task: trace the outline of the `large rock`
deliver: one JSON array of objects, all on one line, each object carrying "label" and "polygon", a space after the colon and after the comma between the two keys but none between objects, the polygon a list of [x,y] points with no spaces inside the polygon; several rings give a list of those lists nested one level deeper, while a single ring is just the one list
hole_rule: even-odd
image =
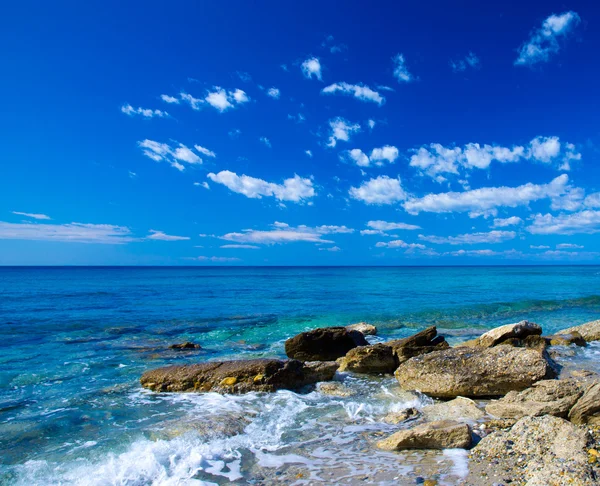
[{"label": "large rock", "polygon": [[592,468],[588,464],[587,448],[590,442],[590,437],[586,432],[563,419],[548,415],[540,417],[524,417],[508,430],[495,432],[482,439],[471,452],[470,475],[467,479],[466,484],[481,484],[481,469],[476,466],[478,461],[483,461],[483,470],[491,478],[509,478],[513,481],[518,479],[520,484],[531,486],[560,486],[565,485],[580,486],[597,484]]},{"label": "large rock", "polygon": [[572,332],[556,334],[549,336],[545,337],[546,342],[551,346],[555,346],[560,345],[567,346],[573,344],[580,346],[586,346],[586,342],[582,335],[575,331]]},{"label": "large rock", "polygon": [[471,430],[469,426],[452,420],[441,420],[417,426],[411,429],[398,431],[387,438],[382,440],[377,443],[377,447],[384,450],[394,451],[408,449],[437,449],[460,448],[468,448],[471,444]]},{"label": "large rock", "polygon": [[520,418],[526,416],[532,416],[551,415],[563,418],[567,417],[569,411],[581,396],[583,392],[581,385],[574,380],[544,380],[536,383],[531,387],[521,392],[512,391],[500,400],[493,400],[486,407],[486,412],[493,416],[500,418]]},{"label": "large rock", "polygon": [[497,345],[508,339],[522,339],[532,335],[541,335],[542,329],[539,325],[525,320],[524,320],[517,323],[504,325],[493,329],[480,336],[477,340],[477,345],[480,346],[489,348]]},{"label": "large rock", "polygon": [[573,423],[580,424],[587,424],[600,425],[600,381],[588,387],[583,394],[570,411],[568,417]]},{"label": "large rock", "polygon": [[356,331],[360,332],[364,335],[377,335],[377,330],[376,326],[369,324],[365,322],[361,322],[359,323],[351,324],[344,327],[349,331]]},{"label": "large rock", "polygon": [[581,325],[575,326],[561,331],[557,334],[567,334],[577,332],[588,342],[600,340],[600,320],[596,320]]},{"label": "large rock", "polygon": [[391,347],[384,344],[374,344],[376,345],[363,346],[357,347],[349,351],[345,357],[339,359],[340,367],[339,372],[350,371],[358,373],[393,373],[397,367],[397,362]]},{"label": "large rock", "polygon": [[285,352],[289,358],[304,361],[332,361],[344,356],[352,349],[358,346],[365,346],[369,344],[362,333],[357,331],[351,330],[350,331],[343,327],[332,327],[328,328],[321,328],[299,334],[285,341]]},{"label": "large rock", "polygon": [[335,362],[305,363],[295,360],[256,359],[252,360],[209,362],[190,365],[170,366],[148,371],[143,374],[140,381],[143,386],[152,390],[162,392],[200,392],[243,393],[253,391],[271,392],[281,389],[289,389],[294,390],[321,381],[327,381],[332,379],[339,365]]},{"label": "large rock", "polygon": [[449,348],[448,344],[443,336],[438,336],[436,327],[432,326],[416,334],[406,338],[391,341],[384,343],[391,347],[396,358],[398,365],[413,357]]},{"label": "large rock", "polygon": [[402,388],[412,390],[417,390],[430,396],[442,398],[453,398],[459,396],[475,397],[480,396],[502,396],[513,390],[521,391],[539,380],[555,377],[555,372],[543,353],[531,349],[506,346],[499,346],[491,348],[471,348],[465,347],[453,348],[412,358],[400,365],[395,374]]},{"label": "large rock", "polygon": [[483,418],[485,414],[482,410],[478,408],[473,400],[463,397],[458,397],[449,401],[426,406],[421,410],[426,420],[457,419],[465,419],[471,421],[475,421]]}]

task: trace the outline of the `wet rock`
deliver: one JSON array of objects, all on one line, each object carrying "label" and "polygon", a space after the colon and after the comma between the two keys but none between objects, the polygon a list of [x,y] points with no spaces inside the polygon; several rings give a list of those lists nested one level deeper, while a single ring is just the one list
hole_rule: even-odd
[{"label": "wet rock", "polygon": [[339,372],[350,371],[358,373],[369,373],[373,374],[384,373],[393,373],[396,369],[398,365],[392,348],[384,344],[374,344],[376,345],[363,346],[357,347],[349,351],[345,357],[339,359],[340,367]]},{"label": "wet rock", "polygon": [[575,332],[579,333],[585,340],[587,342],[595,341],[600,340],[600,320],[596,320],[581,325],[572,327],[561,331],[557,334],[569,334]]},{"label": "wet rock", "polygon": [[[569,485],[586,485],[597,484],[594,477],[594,472],[588,464],[587,448],[590,438],[586,432],[563,419],[548,415],[540,417],[524,417],[508,430],[495,432],[482,439],[471,453],[471,462],[484,459],[489,476],[494,477],[517,479],[530,486]],[[473,467],[467,480],[467,484],[479,484],[479,470]]]},{"label": "wet rock", "polygon": [[202,348],[199,344],[193,343],[188,341],[188,342],[181,343],[175,344],[169,346],[169,349],[178,350],[197,350]]},{"label": "wet rock", "polygon": [[436,449],[459,448],[468,448],[471,444],[471,430],[469,426],[452,420],[441,420],[417,426],[411,429],[398,431],[389,437],[378,442],[377,447],[384,450],[394,451],[408,449]]},{"label": "wet rock", "polygon": [[285,341],[285,348],[286,354],[289,358],[304,361],[332,361],[344,356],[352,349],[358,346],[366,346],[369,344],[365,339],[363,333],[353,330],[349,331],[343,327],[332,327],[330,328],[321,328],[299,334]]},{"label": "wet rock", "polygon": [[480,396],[502,396],[513,390],[519,391],[529,387],[537,381],[554,377],[555,373],[545,355],[534,350],[523,348],[515,348],[507,346],[501,346],[490,348],[471,348],[465,347],[453,348],[412,358],[400,365],[395,374],[402,388],[412,390],[417,390],[433,397],[442,398],[453,398],[459,396],[475,397]]},{"label": "wet rock", "polygon": [[253,360],[211,362],[189,365],[163,367],[145,372],[140,380],[143,387],[162,392],[198,392],[243,393],[253,391],[271,392],[281,389],[298,389],[304,386],[321,381],[327,381],[332,379],[338,366],[336,362],[316,363],[305,363],[295,360],[257,359]]},{"label": "wet rock", "polygon": [[539,325],[525,320],[524,320],[517,323],[504,325],[493,329],[485,333],[477,339],[477,345],[488,348],[495,346],[509,339],[515,338],[518,339],[523,339],[531,335],[541,335],[542,329]]},{"label": "wet rock", "polygon": [[356,394],[356,392],[347,386],[342,383],[333,381],[331,382],[327,382],[319,383],[317,388],[320,393],[331,396],[340,397],[347,397],[352,396]]},{"label": "wet rock", "polygon": [[465,419],[474,421],[482,418],[486,415],[482,410],[478,408],[473,400],[463,397],[458,397],[450,401],[427,406],[422,409],[422,413],[427,420],[456,419]]},{"label": "wet rock", "polygon": [[410,407],[397,412],[392,412],[388,413],[385,417],[383,417],[382,421],[388,424],[395,425],[401,423],[410,419],[414,419],[418,417],[421,413],[415,408]]},{"label": "wet rock", "polygon": [[384,343],[392,348],[397,361],[397,365],[403,363],[413,357],[449,348],[448,344],[443,336],[438,336],[436,327],[432,326],[416,334],[406,338],[391,341]]},{"label": "wet rock", "polygon": [[600,381],[588,387],[580,398],[575,404],[570,411],[568,417],[570,421],[576,424],[587,424],[600,425]]},{"label": "wet rock", "polygon": [[583,393],[582,387],[575,380],[544,380],[536,383],[531,387],[521,392],[512,391],[500,400],[493,400],[486,407],[486,412],[493,416],[500,418],[520,418],[526,416],[552,415],[557,417],[566,418],[570,410]]},{"label": "wet rock", "polygon": [[584,338],[577,332],[575,331],[570,333],[557,334],[549,336],[544,337],[548,345],[553,346],[559,346],[557,345],[567,346],[573,344],[580,346],[586,346],[586,342]]},{"label": "wet rock", "polygon": [[377,335],[377,330],[376,326],[369,324],[365,322],[356,323],[344,327],[349,331],[357,331],[365,335]]}]

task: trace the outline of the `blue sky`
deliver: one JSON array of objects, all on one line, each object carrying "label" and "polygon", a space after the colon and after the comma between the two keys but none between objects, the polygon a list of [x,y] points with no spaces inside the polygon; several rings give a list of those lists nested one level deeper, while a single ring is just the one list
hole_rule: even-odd
[{"label": "blue sky", "polygon": [[600,11],[593,1],[495,2],[381,2],[374,6],[359,2],[125,2],[22,2],[8,4],[0,21],[3,150],[0,168],[0,264],[335,265],[503,264],[594,263],[600,255],[600,91]]}]

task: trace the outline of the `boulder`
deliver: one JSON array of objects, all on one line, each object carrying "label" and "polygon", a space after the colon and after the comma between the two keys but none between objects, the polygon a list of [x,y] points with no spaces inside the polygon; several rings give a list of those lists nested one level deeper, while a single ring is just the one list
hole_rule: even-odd
[{"label": "boulder", "polygon": [[381,420],[387,424],[396,425],[410,419],[414,419],[418,417],[420,413],[416,408],[410,407],[397,412],[392,412],[388,413],[385,417]]},{"label": "boulder", "polygon": [[452,420],[442,420],[420,425],[411,429],[398,431],[387,438],[382,440],[377,443],[377,447],[384,450],[393,451],[408,449],[437,449],[460,448],[468,448],[471,444],[471,430],[469,426]]},{"label": "boulder", "polygon": [[587,388],[581,397],[575,404],[570,411],[568,417],[570,421],[576,424],[585,424],[600,425],[600,382],[597,382]]},{"label": "boulder", "polygon": [[452,348],[412,358],[400,365],[395,374],[402,388],[412,390],[417,390],[433,397],[442,398],[453,398],[459,396],[475,397],[480,396],[502,396],[513,390],[519,391],[529,387],[537,381],[555,377],[555,372],[544,354],[531,349],[501,346],[493,348],[467,347]]},{"label": "boulder", "polygon": [[171,345],[170,344],[169,349],[178,350],[196,350],[201,349],[201,346],[198,344],[190,342],[183,342],[185,343],[180,343]]},{"label": "boulder", "polygon": [[376,326],[364,322],[357,323],[345,326],[348,331],[357,331],[365,335],[377,335],[377,330]]},{"label": "boulder", "polygon": [[470,473],[466,484],[480,484],[481,470],[476,465],[477,461],[483,461],[483,470],[487,472],[488,477],[519,479],[519,483],[529,486],[588,485],[597,484],[594,476],[594,472],[588,462],[587,448],[591,437],[583,430],[563,419],[548,415],[540,417],[523,417],[516,424],[506,431],[496,431],[482,439],[471,452]]},{"label": "boulder", "polygon": [[242,393],[254,391],[272,392],[281,389],[288,389],[295,390],[320,381],[327,381],[332,379],[339,365],[335,362],[313,363],[303,363],[297,360],[256,359],[252,360],[228,361],[209,362],[190,365],[169,366],[145,372],[140,380],[143,387],[160,392],[199,392]]},{"label": "boulder", "polygon": [[363,334],[357,331],[351,330],[350,331],[343,327],[331,327],[329,328],[321,328],[299,334],[285,341],[285,351],[287,356],[292,359],[296,359],[302,361],[332,361],[344,356],[352,349],[358,346],[365,346],[369,344],[365,339]]},{"label": "boulder", "polygon": [[425,406],[422,410],[422,412],[426,420],[457,419],[464,419],[474,421],[484,418],[485,414],[481,409],[478,408],[473,400],[463,397],[458,397],[450,401],[438,403],[437,404]]},{"label": "boulder", "polygon": [[578,331],[574,331],[570,333],[555,334],[544,338],[549,346],[555,346],[560,345],[567,346],[573,344],[580,346],[586,346],[586,341]]},{"label": "boulder", "polygon": [[521,392],[512,391],[499,400],[493,400],[486,407],[486,412],[493,416],[500,418],[520,418],[526,416],[552,415],[557,417],[566,418],[570,410],[583,393],[582,387],[574,380],[544,380],[536,383],[531,387]]},{"label": "boulder", "polygon": [[350,350],[345,357],[339,359],[340,367],[339,372],[350,371],[358,373],[393,373],[396,369],[398,365],[392,348],[384,344],[374,344],[376,345],[362,346]]},{"label": "boulder", "polygon": [[544,337],[537,335],[530,335],[523,338],[510,338],[503,341],[498,344],[499,347],[504,345],[516,347],[523,347],[537,350],[537,351],[541,352],[545,351],[548,345],[547,341]]},{"label": "boulder", "polygon": [[585,340],[587,342],[596,341],[600,340],[600,320],[596,320],[576,326],[561,331],[557,334],[569,334],[575,332],[579,333]]},{"label": "boulder", "polygon": [[449,348],[448,344],[443,336],[437,336],[437,330],[434,325],[416,334],[406,338],[391,341],[384,343],[391,347],[396,358],[398,365],[413,357]]},{"label": "boulder", "polygon": [[539,325],[525,320],[524,320],[517,323],[504,325],[493,329],[480,336],[477,340],[477,345],[488,348],[495,346],[506,340],[511,338],[522,339],[531,335],[541,335],[542,329]]}]

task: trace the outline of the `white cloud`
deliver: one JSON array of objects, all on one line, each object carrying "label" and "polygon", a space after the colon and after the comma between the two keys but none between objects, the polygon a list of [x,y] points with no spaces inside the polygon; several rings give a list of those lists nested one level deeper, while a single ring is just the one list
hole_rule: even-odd
[{"label": "white cloud", "polygon": [[[400,230],[414,230],[421,229],[420,226],[404,223],[388,222],[380,220],[376,220],[372,221],[368,221],[366,226],[379,233],[387,231]],[[373,233],[364,233],[367,234],[375,234]],[[368,231],[367,229],[362,231]]]},{"label": "white cloud", "polygon": [[322,69],[319,58],[314,57],[306,60],[301,64],[301,69],[305,77],[311,80],[313,76],[319,80],[322,80]]},{"label": "white cloud", "polygon": [[472,52],[470,52],[465,58],[456,60],[450,60],[449,64],[453,72],[457,73],[458,72],[462,72],[466,71],[469,67],[475,69],[479,68],[480,62],[479,58]]},{"label": "white cloud", "polygon": [[265,145],[270,148],[272,147],[272,145],[270,141],[267,137],[260,137],[259,140]]},{"label": "white cloud", "polygon": [[549,183],[541,185],[529,183],[516,187],[490,187],[460,192],[453,192],[434,194],[429,194],[421,198],[411,198],[402,205],[409,214],[417,214],[421,212],[446,213],[455,212],[470,212],[472,216],[485,215],[496,215],[498,207],[512,207],[525,206],[534,201],[549,198],[556,198],[567,191],[568,176],[564,174],[554,179]]},{"label": "white cloud", "polygon": [[305,154],[310,158],[314,157],[313,156],[313,154],[311,150],[305,150]]},{"label": "white cloud", "polygon": [[204,99],[195,98],[195,97],[185,92],[181,92],[180,95],[181,100],[189,104],[193,110],[199,110],[206,102],[221,113],[238,105],[248,102],[250,100],[246,93],[240,89],[230,90],[226,90],[218,86],[214,86],[212,91],[208,91]]},{"label": "white cloud", "polygon": [[332,246],[334,247],[323,248],[319,248],[319,250],[333,252],[338,252],[342,249],[337,246]]},{"label": "white cloud", "polygon": [[590,234],[600,232],[600,211],[589,210],[585,210],[580,212],[569,214],[561,214],[556,216],[549,214],[536,214],[533,218],[533,223],[525,229],[533,234],[560,234],[569,235],[579,233],[586,233]]},{"label": "white cloud", "polygon": [[374,148],[371,153],[370,160],[376,163],[376,165],[382,165],[383,161],[391,163],[395,162],[399,155],[399,150],[394,146],[386,145],[380,148]]},{"label": "white cloud", "polygon": [[376,124],[375,120],[371,119],[369,119],[367,123],[368,123],[369,128],[372,130],[375,126]]},{"label": "white cloud", "polygon": [[162,100],[167,103],[172,104],[179,104],[180,102],[178,98],[169,95],[163,94],[162,93],[161,98]]},{"label": "white cloud", "polygon": [[199,261],[206,261],[222,263],[229,262],[234,262],[241,261],[241,259],[240,258],[232,257],[220,257],[214,256],[210,257],[206,256],[199,256],[195,258],[192,258]]},{"label": "white cloud", "polygon": [[306,119],[304,115],[300,113],[299,113],[296,115],[288,114],[287,117],[290,120],[292,120],[296,122],[297,123],[303,123]]},{"label": "white cloud", "polygon": [[167,117],[169,113],[156,109],[156,110],[140,108],[142,107],[135,108],[129,104],[126,104],[121,107],[121,111],[125,114],[130,116],[139,115],[143,116],[144,118],[163,117]]},{"label": "white cloud", "polygon": [[497,218],[493,220],[493,227],[505,227],[518,225],[524,222],[523,221],[520,217],[512,216],[514,217],[504,218]]},{"label": "white cloud", "polygon": [[380,242],[376,243],[375,247],[395,248],[414,249],[425,250],[426,246],[421,244],[413,243],[407,243],[402,240],[395,240],[387,242]]},{"label": "white cloud", "polygon": [[220,246],[220,248],[225,249],[260,249],[260,247],[255,245],[241,244],[226,244],[228,245],[224,245]]},{"label": "white cloud", "polygon": [[328,35],[322,44],[322,47],[328,48],[331,54],[339,53],[347,49],[347,46],[343,44],[335,44],[334,42],[334,38],[332,35]]},{"label": "white cloud", "polygon": [[50,241],[84,243],[113,244],[123,244],[134,240],[128,227],[103,224],[93,224],[73,223],[65,224],[27,223],[16,223],[0,222],[0,239],[6,239],[40,241]]},{"label": "white cloud", "polygon": [[387,176],[380,176],[364,182],[358,187],[351,187],[349,193],[352,198],[363,201],[367,204],[389,204],[406,199],[407,195],[401,186],[401,182],[399,178],[393,179]]},{"label": "white cloud", "polygon": [[[346,227],[345,225],[340,226],[336,225],[321,225],[313,228],[317,233],[322,234],[349,234],[354,232],[354,229]],[[309,230],[312,229],[304,225],[297,226],[300,229],[305,229]]]},{"label": "white cloud", "polygon": [[531,250],[532,249],[539,250],[545,249],[549,249],[551,247],[544,245],[530,245]]},{"label": "white cloud", "polygon": [[210,189],[210,187],[208,183],[206,182],[201,182],[203,183],[198,182],[194,182],[194,186],[197,186],[202,187],[206,189]]},{"label": "white cloud", "polygon": [[201,107],[205,101],[201,99],[196,98],[193,96],[184,92],[180,92],[180,99],[189,104],[192,109],[196,110],[200,110]]},{"label": "white cloud", "polygon": [[204,155],[208,157],[216,157],[216,153],[204,147],[198,145],[194,145],[195,150]]},{"label": "white cloud", "polygon": [[413,81],[414,79],[413,75],[409,72],[403,54],[398,53],[392,59],[394,66],[394,77],[400,82],[405,82],[407,83]]},{"label": "white cloud", "polygon": [[545,19],[541,26],[533,31],[529,40],[520,47],[519,56],[515,62],[515,65],[520,65],[531,66],[538,63],[548,62],[551,56],[559,52],[560,48],[559,38],[564,38],[579,24],[581,20],[578,14],[572,11],[568,11],[558,15],[554,14]]},{"label": "white cloud", "polygon": [[368,167],[370,164],[370,160],[368,156],[363,152],[359,149],[352,149],[347,152],[347,156],[355,162],[357,166],[364,167]]},{"label": "white cloud", "polygon": [[350,95],[362,101],[368,101],[373,102],[381,106],[385,102],[385,98],[378,93],[367,86],[362,84],[353,85],[346,82],[341,82],[332,84],[324,88],[321,92],[324,94],[333,94],[338,93]]},{"label": "white cloud", "polygon": [[280,90],[274,87],[272,87],[267,90],[267,95],[274,99],[279,99],[280,97]]},{"label": "white cloud", "polygon": [[584,246],[576,244],[568,243],[564,243],[562,244],[557,244],[556,247],[558,249],[582,249],[585,247]]},{"label": "white cloud", "polygon": [[306,226],[292,227],[284,223],[280,223],[276,222],[271,230],[259,230],[247,229],[240,232],[224,234],[221,239],[247,244],[262,244],[269,245],[296,242],[305,242],[321,244],[333,244],[334,242],[330,240],[323,239],[324,233],[315,228],[311,228]]},{"label": "white cloud", "polygon": [[503,252],[499,252],[492,250],[488,249],[478,250],[467,250],[461,249],[461,250],[450,252],[444,253],[444,255],[456,256],[460,257],[465,256],[469,256],[482,257],[489,256],[510,255],[514,253],[513,251]]},{"label": "white cloud", "polygon": [[18,215],[21,216],[25,216],[23,217],[39,220],[50,220],[52,219],[48,216],[44,214],[38,213],[29,213],[13,211],[12,214]]},{"label": "white cloud", "polygon": [[239,176],[233,172],[226,170],[215,174],[210,172],[208,176],[212,181],[226,186],[232,191],[246,196],[250,198],[259,198],[272,196],[281,201],[301,202],[315,196],[315,192],[311,178],[302,178],[296,175],[283,181],[283,184],[278,184],[265,181],[264,180],[244,175]]},{"label": "white cloud", "polygon": [[582,208],[584,203],[585,191],[581,188],[579,188],[570,186],[566,188],[565,194],[552,198],[551,207],[552,210],[557,210],[576,211]]},{"label": "white cloud", "polygon": [[154,230],[150,230],[150,234],[146,238],[151,240],[168,241],[178,241],[189,240],[189,237],[169,235],[161,231]]},{"label": "white cloud", "polygon": [[595,193],[587,196],[584,201],[584,205],[589,208],[600,208],[600,193]]},{"label": "white cloud", "polygon": [[185,145],[181,144],[177,147],[171,147],[170,145],[146,139],[142,141],[138,142],[138,146],[143,150],[143,154],[155,161],[166,161],[172,166],[181,171],[182,171],[186,168],[179,162],[184,162],[190,164],[202,164],[202,159]]},{"label": "white cloud", "polygon": [[329,120],[331,134],[328,140],[327,147],[334,147],[337,145],[337,141],[349,141],[351,134],[360,131],[361,127],[359,123],[351,124],[348,120],[338,117],[333,119]]},{"label": "white cloud", "polygon": [[419,239],[425,241],[436,244],[440,244],[461,245],[465,244],[469,245],[473,244],[490,243],[501,243],[515,238],[516,234],[514,231],[506,231],[492,230],[494,231],[458,235],[445,237],[437,236],[431,236],[419,235]]}]

